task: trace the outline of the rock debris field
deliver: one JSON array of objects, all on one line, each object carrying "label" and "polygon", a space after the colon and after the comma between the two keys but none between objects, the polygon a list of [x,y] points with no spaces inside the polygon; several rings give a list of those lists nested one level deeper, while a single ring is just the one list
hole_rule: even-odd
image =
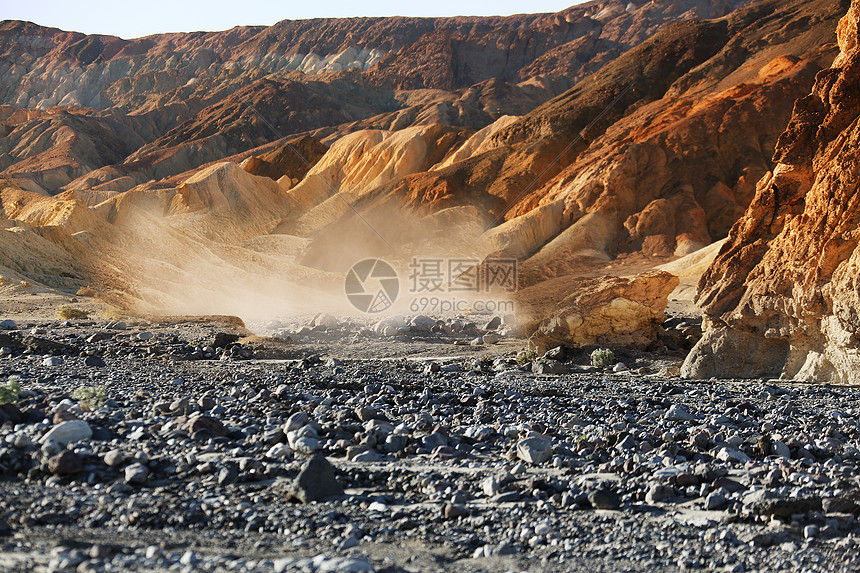
[{"label": "rock debris field", "polygon": [[[618,350],[619,365],[603,370],[590,366],[588,353],[553,349],[544,358],[521,353],[525,342],[510,339],[498,319],[482,328],[449,321],[428,331],[413,324],[382,332],[333,321],[325,327],[283,329],[280,355],[266,338],[239,338],[222,324],[79,321],[2,322],[0,341],[0,493],[0,569],[7,571],[573,571],[858,571],[860,419],[856,388],[799,385],[773,380],[715,380],[695,382],[660,375],[668,357]],[[354,358],[370,348],[377,358]]]}]

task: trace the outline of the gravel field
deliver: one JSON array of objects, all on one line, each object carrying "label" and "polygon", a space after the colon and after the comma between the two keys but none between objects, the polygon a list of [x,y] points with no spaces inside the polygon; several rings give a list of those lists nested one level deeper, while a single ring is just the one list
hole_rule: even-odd
[{"label": "gravel field", "polygon": [[[617,350],[621,364],[602,369],[591,366],[588,353],[554,350],[543,358],[519,353],[526,345],[502,324],[420,321],[360,326],[329,318],[326,325],[270,324],[278,339],[255,337],[231,321],[32,321],[0,323],[0,387],[21,386],[16,403],[0,405],[0,569],[7,571],[669,571],[694,569],[728,571],[859,571],[860,409],[857,388],[799,385],[777,380],[684,381],[670,376],[684,349],[648,354]],[[677,319],[667,327],[684,346],[691,324]]]}]

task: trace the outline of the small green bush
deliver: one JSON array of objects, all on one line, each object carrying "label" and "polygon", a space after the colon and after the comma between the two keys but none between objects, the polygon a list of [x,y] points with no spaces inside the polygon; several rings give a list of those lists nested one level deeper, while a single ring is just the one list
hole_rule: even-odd
[{"label": "small green bush", "polygon": [[607,348],[601,348],[599,349],[595,349],[591,354],[591,364],[596,367],[603,368],[609,367],[616,363],[616,358],[613,351]]},{"label": "small green bush", "polygon": [[516,362],[520,365],[523,365],[534,361],[537,357],[536,352],[529,350],[519,352],[516,358]]},{"label": "small green bush", "polygon": [[0,404],[15,403],[20,395],[21,392],[19,378],[18,376],[10,376],[7,383],[4,385],[0,385]]},{"label": "small green bush", "polygon": [[87,311],[67,305],[62,305],[56,309],[57,316],[62,320],[77,319],[86,319],[89,314]]},{"label": "small green bush", "polygon": [[107,399],[106,390],[101,386],[79,386],[72,394],[72,398],[77,400],[83,410],[94,410],[103,406]]}]

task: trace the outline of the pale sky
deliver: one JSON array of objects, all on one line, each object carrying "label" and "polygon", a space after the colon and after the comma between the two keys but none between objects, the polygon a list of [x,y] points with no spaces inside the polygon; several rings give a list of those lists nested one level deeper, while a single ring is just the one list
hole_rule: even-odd
[{"label": "pale sky", "polygon": [[114,35],[129,39],[157,33],[224,30],[239,25],[270,25],[285,19],[304,19],[322,17],[391,16],[507,15],[521,13],[556,12],[583,1],[579,0],[497,0],[489,2],[461,0],[379,1],[361,2],[341,0],[315,0],[279,2],[275,0],[191,0],[145,0],[132,2],[127,0],[98,1],[84,0],[0,0],[0,20],[10,19],[31,21],[41,25],[72,31]]}]

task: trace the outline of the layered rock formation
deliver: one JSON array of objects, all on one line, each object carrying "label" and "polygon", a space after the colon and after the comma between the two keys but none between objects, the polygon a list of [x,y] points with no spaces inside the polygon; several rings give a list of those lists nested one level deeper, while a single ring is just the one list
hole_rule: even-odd
[{"label": "layered rock formation", "polygon": [[[677,279],[645,271],[723,238],[756,194],[755,182],[775,168],[772,156],[795,99],[809,93],[816,75],[838,53],[834,30],[846,7],[843,0],[631,2],[591,2],[554,15],[430,20],[376,19],[280,24],[267,29],[239,28],[223,33],[161,36],[131,41],[77,35],[6,22],[0,46],[25,86],[0,86],[5,97],[46,106],[86,73],[74,101],[92,106],[37,109],[0,108],[3,210],[16,239],[51,240],[77,265],[51,286],[96,285],[107,300],[143,309],[193,309],[246,314],[251,308],[284,308],[285,290],[299,307],[320,291],[340,291],[342,274],[358,259],[377,255],[404,266],[413,255],[482,259],[497,256],[519,260],[519,303],[525,322],[539,331],[534,344],[644,344],[653,334]],[[16,33],[40,37],[27,57],[15,43]],[[173,52],[184,55],[181,64],[167,65]],[[313,40],[313,25],[331,33]]]},{"label": "layered rock formation", "polygon": [[691,22],[670,26],[566,92],[489,137],[482,147],[437,171],[405,178],[393,192],[413,209],[429,210],[465,204],[477,205],[503,224],[493,231],[494,241],[488,249],[505,250],[521,257],[535,254],[534,281],[564,273],[572,257],[580,253],[606,260],[625,252],[638,251],[657,256],[682,256],[723,237],[751,201],[757,180],[773,166],[771,158],[777,137],[790,116],[793,100],[809,92],[815,73],[836,55],[833,30],[844,9],[838,1],[765,2],[712,22]]},{"label": "layered rock formation", "polygon": [[741,220],[733,227],[728,241],[701,280],[698,299],[708,319],[708,332],[687,358],[682,374],[697,378],[715,376],[749,377],[772,376],[816,382],[860,383],[858,268],[860,264],[860,212],[857,205],[860,170],[856,158],[860,141],[860,50],[858,46],[860,3],[855,0],[837,28],[840,52],[830,68],[819,73],[811,93],[796,103],[790,123],[779,139],[774,159],[779,165],[759,181],[755,198]]},{"label": "layered rock formation", "polygon": [[[687,19],[716,17],[753,0],[686,0],[681,3],[663,1],[647,3],[601,0],[552,14],[478,18],[372,18],[284,21],[270,27],[239,27],[221,32],[158,35],[132,40],[62,31],[24,22],[0,22],[0,104],[11,104],[22,110],[74,110],[93,119],[69,125],[68,118],[49,113],[35,123],[20,126],[13,120],[0,133],[18,126],[10,141],[0,143],[0,177],[29,179],[47,193],[107,184],[117,191],[178,174],[276,140],[318,129],[317,136],[338,136],[362,128],[393,129],[437,123],[480,129],[506,114],[524,114],[654,34],[664,23]],[[82,154],[81,146],[57,147],[50,157],[38,158],[46,138],[25,137],[28,132],[62,129],[63,140],[99,143],[98,153]],[[104,122],[114,126],[109,137],[102,137]]]}]

